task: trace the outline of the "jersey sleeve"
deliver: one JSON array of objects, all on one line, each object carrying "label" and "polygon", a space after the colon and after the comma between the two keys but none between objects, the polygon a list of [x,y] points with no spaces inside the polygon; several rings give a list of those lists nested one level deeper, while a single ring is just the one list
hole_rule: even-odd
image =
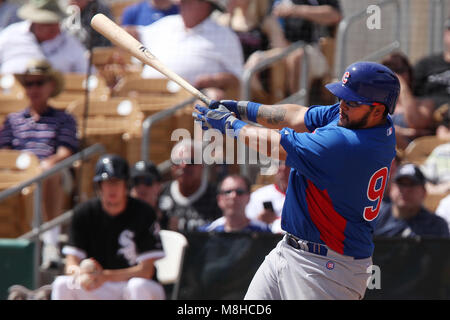
[{"label": "jersey sleeve", "polygon": [[345,157],[348,152],[346,151],[348,144],[345,143],[344,137],[337,128],[324,128],[317,130],[313,133],[298,133],[290,128],[284,128],[280,130],[281,138],[281,144],[287,153],[286,165],[296,169],[303,175],[315,183],[319,188],[323,189],[326,184],[331,181],[333,176],[337,176],[336,171],[341,166],[337,165],[346,161]]},{"label": "jersey sleeve", "polygon": [[86,235],[86,230],[89,230],[86,227],[86,219],[88,211],[89,210],[87,205],[83,204],[75,208],[74,212],[70,226],[69,233],[69,239],[67,245],[63,247],[62,253],[65,255],[72,255],[77,257],[81,260],[87,258],[88,246],[88,238]]},{"label": "jersey sleeve", "polygon": [[326,125],[336,118],[339,113],[339,104],[328,106],[323,106],[315,105],[310,107],[307,111],[305,115],[304,120],[305,125],[310,132],[312,132],[316,129],[322,127]]},{"label": "jersey sleeve", "polygon": [[137,6],[133,5],[133,6],[126,7],[123,12],[121,19],[121,23],[123,26],[130,25],[134,25],[136,24]]},{"label": "jersey sleeve", "polygon": [[136,247],[137,255],[136,262],[139,263],[148,259],[157,259],[162,258],[165,256],[162,245],[161,239],[159,234],[160,228],[159,224],[156,220],[156,215],[150,207],[147,208],[152,212],[146,212],[145,217],[145,221],[143,221],[141,227],[139,231],[136,235]]}]

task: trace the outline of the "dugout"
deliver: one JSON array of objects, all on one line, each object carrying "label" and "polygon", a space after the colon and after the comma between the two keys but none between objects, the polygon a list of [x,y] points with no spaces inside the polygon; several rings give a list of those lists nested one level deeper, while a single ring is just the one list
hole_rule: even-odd
[{"label": "dugout", "polygon": [[[189,300],[239,300],[243,298],[254,274],[264,258],[282,237],[281,235],[257,233],[247,234],[217,233],[190,233],[186,235],[189,245],[185,254],[178,299]],[[370,285],[366,292],[365,299],[371,300],[412,299],[450,299],[450,239],[423,238],[407,239],[388,239],[376,238],[375,243],[375,251],[373,257],[373,262],[379,272],[375,279],[378,283]]]}]

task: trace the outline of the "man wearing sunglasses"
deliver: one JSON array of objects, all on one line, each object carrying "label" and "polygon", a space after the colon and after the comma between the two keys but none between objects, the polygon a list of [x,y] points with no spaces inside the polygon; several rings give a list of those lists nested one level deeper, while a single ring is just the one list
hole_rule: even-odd
[{"label": "man wearing sunglasses", "polygon": [[161,221],[163,217],[161,212],[158,207],[158,202],[159,196],[161,189],[161,184],[162,178],[157,166],[150,161],[146,161],[142,160],[135,163],[131,169],[130,178],[130,182],[131,186],[130,195],[135,198],[139,199],[149,204],[155,211],[157,215],[158,220]]},{"label": "man wearing sunglasses", "polygon": [[[49,106],[48,101],[51,97],[55,97],[63,90],[64,84],[62,74],[54,69],[47,60],[32,60],[28,64],[24,73],[14,75],[25,89],[25,93],[29,101],[29,107],[21,111],[9,114],[0,130],[0,148],[6,148],[33,152],[40,160],[40,164],[43,170],[48,170],[57,163],[77,152],[79,144],[76,134],[77,130],[75,119],[70,115],[62,111]],[[43,181],[43,212],[45,221],[51,220],[62,213],[64,202],[63,176],[70,179],[70,175],[58,173]],[[57,244],[60,227],[56,227],[48,232],[44,233],[43,262],[43,267],[49,267],[60,259]],[[65,191],[70,194],[70,189]]]},{"label": "man wearing sunglasses", "polygon": [[150,161],[144,161],[142,160],[135,163],[131,170],[131,196],[142,200],[146,202],[154,208],[157,208],[158,203],[158,196],[160,191],[162,178],[160,173],[155,165]]},{"label": "man wearing sunglasses", "polygon": [[214,232],[271,232],[271,229],[264,223],[257,220],[253,221],[246,217],[245,209],[250,199],[250,189],[251,185],[249,180],[243,176],[237,174],[233,174],[225,177],[219,185],[218,189],[217,202],[219,207],[222,211],[223,216],[209,224],[203,226],[199,228],[199,231]]},{"label": "man wearing sunglasses", "polygon": [[[291,169],[281,220],[281,227],[287,233],[274,250],[267,256],[255,275],[246,294],[245,299],[362,299],[365,293],[367,281],[371,274],[372,256],[374,245],[372,236],[389,174],[390,167],[395,155],[395,132],[389,113],[393,114],[400,89],[399,79],[391,70],[381,64],[370,62],[356,62],[347,68],[340,82],[329,84],[325,87],[341,101],[331,106],[318,106],[306,107],[293,104],[279,105],[262,105],[254,102],[234,101],[213,101],[208,108],[196,106],[199,113],[192,114],[196,119],[202,121],[204,129],[214,128],[233,136],[259,151],[269,150],[269,157],[284,160]],[[251,125],[243,120],[255,121],[262,126]],[[265,148],[258,148],[265,143]]]}]

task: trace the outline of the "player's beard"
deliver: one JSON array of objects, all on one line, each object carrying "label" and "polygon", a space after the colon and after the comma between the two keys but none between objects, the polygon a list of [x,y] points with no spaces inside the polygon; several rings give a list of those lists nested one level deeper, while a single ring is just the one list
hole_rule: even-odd
[{"label": "player's beard", "polygon": [[349,121],[349,119],[347,115],[343,113],[340,116],[340,118],[338,122],[338,126],[344,127],[348,129],[358,129],[365,128],[368,122],[369,117],[373,110],[372,107],[360,120],[356,121]]}]

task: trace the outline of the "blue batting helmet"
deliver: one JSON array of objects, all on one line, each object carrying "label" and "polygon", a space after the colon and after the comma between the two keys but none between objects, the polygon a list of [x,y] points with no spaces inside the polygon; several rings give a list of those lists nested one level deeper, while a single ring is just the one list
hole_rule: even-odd
[{"label": "blue batting helmet", "polygon": [[345,71],[341,81],[336,83],[327,84],[325,87],[338,98],[348,101],[355,101],[369,104],[376,102],[385,105],[391,115],[394,111],[400,91],[400,82],[394,72],[387,67],[378,63],[372,62],[366,62],[362,61],[351,64]]}]

